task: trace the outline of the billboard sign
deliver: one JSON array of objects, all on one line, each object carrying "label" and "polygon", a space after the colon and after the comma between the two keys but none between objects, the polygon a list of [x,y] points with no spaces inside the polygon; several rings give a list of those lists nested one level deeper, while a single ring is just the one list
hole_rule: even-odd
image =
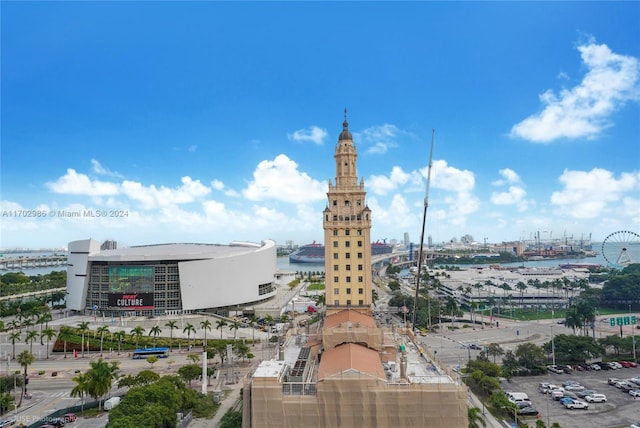
[{"label": "billboard sign", "polygon": [[108,293],[108,306],[112,309],[129,310],[152,309],[154,308],[154,293]]}]

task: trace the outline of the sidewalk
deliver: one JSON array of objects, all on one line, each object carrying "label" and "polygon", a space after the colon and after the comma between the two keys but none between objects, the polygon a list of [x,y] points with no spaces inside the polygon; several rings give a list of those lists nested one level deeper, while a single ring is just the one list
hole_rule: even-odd
[{"label": "sidewalk", "polygon": [[[208,428],[220,426],[221,419],[229,410],[233,408],[240,399],[240,392],[244,384],[242,379],[238,383],[226,386],[222,388],[225,393],[224,397],[214,417],[210,419],[202,418],[194,418],[189,425],[190,428]],[[238,411],[242,411],[241,407]]]}]

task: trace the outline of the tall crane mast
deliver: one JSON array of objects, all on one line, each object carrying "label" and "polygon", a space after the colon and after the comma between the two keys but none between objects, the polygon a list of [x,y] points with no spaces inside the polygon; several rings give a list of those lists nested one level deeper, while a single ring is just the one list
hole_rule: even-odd
[{"label": "tall crane mast", "polygon": [[[420,284],[420,280],[422,273],[423,249],[426,219],[427,213],[430,182],[432,167],[432,159],[435,136],[435,128],[432,131],[432,138],[430,150],[426,186],[426,192],[424,200],[424,205],[422,225],[418,262],[418,268],[414,301],[412,320],[412,326],[415,331],[416,323],[418,304],[418,300]],[[429,293],[427,293],[428,321],[428,326],[431,327],[431,309]]]}]

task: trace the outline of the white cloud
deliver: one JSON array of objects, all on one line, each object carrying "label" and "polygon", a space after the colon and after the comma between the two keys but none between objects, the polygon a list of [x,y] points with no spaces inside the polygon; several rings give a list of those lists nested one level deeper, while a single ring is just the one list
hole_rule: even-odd
[{"label": "white cloud", "polygon": [[188,147],[188,152],[194,153],[193,152],[197,151],[198,146],[194,144],[193,144]]},{"label": "white cloud", "polygon": [[159,207],[166,207],[181,204],[185,204],[193,202],[205,196],[211,192],[211,189],[204,185],[198,180],[193,181],[190,177],[186,176],[181,179],[182,185],[174,189],[163,186],[157,187],[155,185],[145,186],[140,183],[131,181],[123,181],[121,186],[122,194],[133,200],[138,202],[146,209],[151,209]]},{"label": "white cloud", "polygon": [[[475,178],[473,172],[466,170],[461,170],[451,166],[449,166],[445,160],[437,160],[433,162],[431,181],[430,186],[441,189],[460,193],[465,192],[470,192],[475,186]],[[424,177],[426,178],[428,174],[428,167],[424,167],[421,171]]]},{"label": "white cloud", "polygon": [[564,89],[557,95],[550,89],[539,96],[545,108],[539,113],[531,116],[512,127],[511,136],[525,139],[533,142],[548,143],[560,138],[594,138],[611,125],[609,116],[629,100],[638,100],[640,93],[638,83],[640,71],[638,58],[613,53],[608,46],[591,42],[578,46],[583,62],[588,71],[581,82],[571,89]]},{"label": "white cloud", "polygon": [[113,171],[110,170],[102,165],[99,161],[95,159],[91,159],[92,169],[94,173],[110,177],[119,178],[123,178],[123,177],[120,173]]},{"label": "white cloud", "polygon": [[100,196],[115,195],[119,193],[119,186],[114,183],[95,180],[91,180],[87,175],[78,173],[73,169],[69,168],[64,176],[60,177],[54,182],[49,182],[45,184],[50,190],[56,193],[74,195]]},{"label": "white cloud", "polygon": [[312,178],[307,174],[299,171],[297,164],[282,153],[272,161],[265,160],[259,163],[253,174],[253,179],[242,192],[247,199],[254,201],[266,200],[270,199],[290,203],[303,203],[326,198],[326,185]]},{"label": "white cloud", "polygon": [[314,125],[309,127],[310,128],[296,130],[293,134],[288,134],[288,138],[293,141],[300,142],[304,142],[309,141],[315,143],[313,144],[322,145],[325,139],[328,135],[327,131],[318,127]]},{"label": "white cloud", "polygon": [[389,124],[382,124],[384,125],[370,127],[364,130],[355,137],[356,142],[360,142],[368,146],[367,153],[378,154],[384,154],[391,148],[397,147],[396,139],[401,132],[399,130],[395,125]]},{"label": "white cloud", "polygon": [[366,180],[365,184],[369,192],[380,195],[385,195],[390,192],[397,189],[401,186],[411,183],[415,185],[422,183],[422,178],[419,172],[415,171],[410,173],[404,172],[402,168],[397,166],[394,166],[389,176],[379,175],[373,175],[368,179]]},{"label": "white cloud", "polygon": [[508,186],[506,191],[498,192],[492,192],[490,199],[493,204],[498,205],[516,205],[520,211],[525,211],[534,203],[525,199],[527,193],[523,185],[520,177],[516,172],[509,168],[506,168],[499,171],[502,178],[491,183],[495,186]]},{"label": "white cloud", "polygon": [[[610,171],[594,167],[590,172],[565,170],[558,180],[565,186],[564,190],[551,193],[551,203],[557,207],[562,214],[578,219],[590,219],[605,215],[611,209],[610,205],[619,202],[627,192],[632,192],[635,196],[640,188],[640,172],[622,174],[617,180]],[[634,206],[633,202],[629,202],[630,206]]]}]

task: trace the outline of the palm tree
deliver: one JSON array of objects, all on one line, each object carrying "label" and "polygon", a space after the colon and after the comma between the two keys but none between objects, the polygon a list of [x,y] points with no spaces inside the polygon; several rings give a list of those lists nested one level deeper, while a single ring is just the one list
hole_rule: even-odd
[{"label": "palm tree", "polygon": [[162,330],[161,329],[158,325],[156,325],[152,327],[149,332],[149,336],[153,335],[154,336],[153,347],[156,347],[157,336],[160,335]]},{"label": "palm tree", "polygon": [[97,401],[99,401],[99,411],[101,408],[101,401],[98,400],[110,391],[114,379],[117,378],[118,362],[108,363],[101,358],[98,361],[90,361],[91,367],[87,373],[89,379],[88,384],[87,393]]},{"label": "palm tree", "polygon": [[[235,320],[230,324],[230,329],[233,330],[234,330],[234,341],[236,341],[237,330],[240,328],[241,324],[239,321]],[[283,317],[286,317],[286,315],[283,315]]]},{"label": "palm tree", "polygon": [[88,331],[89,326],[89,322],[85,321],[79,324],[79,329],[81,333],[81,348],[82,356],[84,359],[84,341],[85,335]]},{"label": "palm tree", "polygon": [[228,325],[226,321],[223,319],[221,319],[216,322],[216,329],[220,329],[220,339],[222,339],[222,328]]},{"label": "palm tree", "polygon": [[255,344],[255,326],[258,320],[258,319],[255,315],[252,315],[249,321],[249,324],[252,329],[252,346],[256,345]]},{"label": "palm tree", "polygon": [[476,407],[468,407],[468,428],[475,428],[486,427],[486,422],[483,418],[481,413],[481,409]]},{"label": "palm tree", "polygon": [[19,331],[14,331],[9,335],[9,339],[11,342],[13,347],[12,354],[12,359],[15,359],[16,357],[15,345],[16,341],[21,341],[21,332]]},{"label": "palm tree", "polygon": [[40,313],[36,315],[37,319],[37,321],[36,321],[40,326],[40,333],[41,345],[44,346],[44,344],[42,340],[44,336],[43,335],[43,324],[46,324],[46,328],[48,328],[48,322],[52,320],[52,317],[50,311],[46,305],[45,308],[47,308],[45,312]]},{"label": "palm tree", "polygon": [[204,331],[204,339],[203,346],[205,349],[207,345],[207,341],[206,334],[207,330],[211,331],[211,321],[207,319],[206,319],[200,322],[201,329]]},{"label": "palm tree", "polygon": [[64,358],[67,358],[67,342],[72,336],[72,332],[69,326],[61,326],[58,333],[58,339],[63,341],[63,344]]},{"label": "palm tree", "polygon": [[81,412],[84,413],[84,396],[88,393],[89,378],[88,374],[80,373],[72,379],[77,385],[71,390],[70,395],[72,397],[81,397]]},{"label": "palm tree", "polygon": [[176,321],[170,320],[165,325],[165,326],[170,328],[170,351],[172,351],[172,344],[173,334],[173,330],[178,328]]},{"label": "palm tree", "polygon": [[47,327],[41,334],[41,340],[43,336],[47,338],[46,353],[46,359],[50,358],[49,357],[49,348],[50,340],[57,335],[55,330],[49,327]]},{"label": "palm tree", "polygon": [[109,329],[105,324],[97,329],[97,333],[101,334],[100,335],[100,354],[102,357],[103,353],[103,343],[104,335],[105,333],[109,333]]},{"label": "palm tree", "polygon": [[25,340],[25,343],[29,343],[30,345],[30,351],[28,352],[33,352],[32,350],[33,342],[37,340],[39,336],[38,332],[36,330],[32,330],[27,332]]},{"label": "palm tree", "polygon": [[121,349],[121,344],[125,337],[126,337],[126,333],[124,330],[120,330],[120,331],[114,333],[113,335],[118,341],[118,355],[120,355]]},{"label": "palm tree", "polygon": [[19,354],[17,358],[19,365],[23,367],[24,371],[23,372],[23,393],[21,397],[19,407],[20,407],[22,403],[22,399],[27,393],[27,372],[28,366],[32,364],[35,359],[31,352],[25,350]]},{"label": "palm tree", "polygon": [[194,327],[191,323],[187,323],[184,329],[183,328],[183,333],[187,333],[188,338],[188,342],[190,338],[190,335],[193,331],[194,335],[194,339],[196,331]]},{"label": "palm tree", "polygon": [[130,333],[133,339],[135,336],[135,348],[138,349],[138,345],[140,337],[144,334],[145,329],[141,326],[135,326],[130,332]]},{"label": "palm tree", "polygon": [[523,281],[519,281],[516,285],[516,287],[520,292],[520,297],[521,309],[524,314],[524,310],[523,297],[524,293],[527,288],[527,286]]}]

